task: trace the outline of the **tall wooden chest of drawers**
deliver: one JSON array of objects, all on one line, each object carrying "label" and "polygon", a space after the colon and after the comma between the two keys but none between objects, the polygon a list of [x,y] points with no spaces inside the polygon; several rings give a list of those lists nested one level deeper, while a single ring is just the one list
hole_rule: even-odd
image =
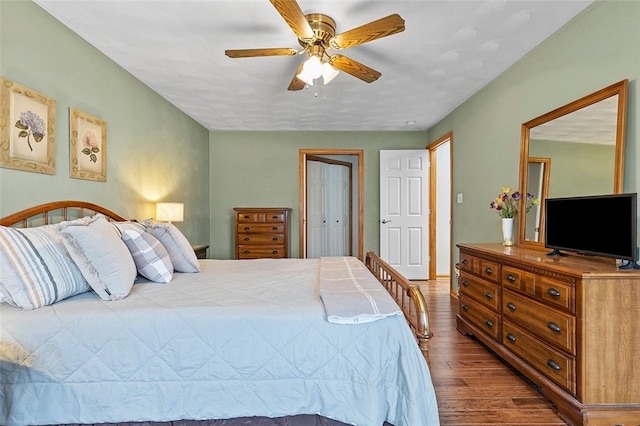
[{"label": "tall wooden chest of drawers", "polygon": [[285,258],[289,257],[290,208],[234,208],[235,216],[235,259],[276,258]]},{"label": "tall wooden chest of drawers", "polygon": [[640,271],[618,271],[612,259],[574,255],[567,257],[547,257],[545,251],[513,247],[505,247],[500,244],[460,244],[459,309],[457,328],[461,333],[474,335],[497,354],[534,382],[545,396],[555,404],[561,417],[571,425],[640,425]]}]

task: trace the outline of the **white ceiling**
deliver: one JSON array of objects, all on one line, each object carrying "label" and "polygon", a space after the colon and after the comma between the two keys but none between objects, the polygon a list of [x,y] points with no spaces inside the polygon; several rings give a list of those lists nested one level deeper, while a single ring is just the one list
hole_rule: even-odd
[{"label": "white ceiling", "polygon": [[440,120],[590,4],[589,0],[298,0],[303,13],[325,13],[337,22],[337,34],[396,12],[406,21],[404,32],[340,51],[345,55],[381,72],[381,79],[369,84],[342,72],[330,84],[292,92],[287,87],[303,56],[230,59],[224,55],[224,49],[266,48],[275,47],[300,48],[296,36],[268,0],[34,0],[43,8],[170,102],[210,130],[346,130],[371,131],[425,130]]}]

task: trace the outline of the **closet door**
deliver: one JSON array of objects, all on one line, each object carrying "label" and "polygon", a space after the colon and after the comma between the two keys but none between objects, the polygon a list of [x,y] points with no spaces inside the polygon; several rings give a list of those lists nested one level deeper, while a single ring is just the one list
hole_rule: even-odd
[{"label": "closet door", "polygon": [[324,163],[315,161],[307,161],[307,258],[318,258],[325,255],[326,247],[327,233],[325,209],[326,180]]},{"label": "closet door", "polygon": [[326,207],[329,225],[328,248],[327,256],[344,256],[349,254],[349,205],[350,183],[349,170],[346,166],[327,164],[328,173],[327,198],[329,202]]},{"label": "closet door", "polygon": [[350,169],[344,166],[316,161],[307,161],[307,258],[317,258],[323,256],[339,256],[350,255],[350,196]]}]

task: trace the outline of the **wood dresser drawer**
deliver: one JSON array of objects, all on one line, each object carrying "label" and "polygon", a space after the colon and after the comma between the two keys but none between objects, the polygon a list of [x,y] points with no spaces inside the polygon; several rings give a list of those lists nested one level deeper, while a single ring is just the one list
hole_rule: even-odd
[{"label": "wood dresser drawer", "polygon": [[270,258],[282,258],[287,257],[283,245],[258,245],[252,246],[246,245],[238,245],[238,259]]},{"label": "wood dresser drawer", "polygon": [[534,301],[527,297],[504,288],[503,293],[503,318],[510,320],[521,325],[562,349],[572,354],[576,355],[575,332],[575,317],[556,310]]},{"label": "wood dresser drawer", "polygon": [[472,298],[497,312],[500,308],[501,304],[501,296],[500,287],[496,284],[475,277],[465,272],[462,272],[459,280],[461,293]]},{"label": "wood dresser drawer", "polygon": [[283,234],[260,234],[244,233],[238,238],[240,239],[239,244],[242,245],[264,244],[279,245],[284,245],[285,235]]},{"label": "wood dresser drawer", "polygon": [[501,277],[501,266],[499,263],[463,253],[461,253],[460,264],[461,271],[465,271],[496,283],[500,283]]},{"label": "wood dresser drawer", "polygon": [[[535,272],[531,272],[509,266],[502,266],[502,283],[503,287],[530,295],[542,302],[549,303],[562,308],[572,313],[575,313],[575,289],[573,285],[569,283],[536,274]],[[568,277],[565,281],[571,281]]]},{"label": "wood dresser drawer", "polygon": [[576,391],[576,363],[573,357],[565,355],[539,340],[525,330],[512,323],[504,319],[502,326],[502,341],[504,345],[521,358],[554,382],[575,395]]},{"label": "wood dresser drawer", "polygon": [[236,259],[271,258],[289,258],[289,233],[290,225],[289,218],[291,209],[287,208],[234,208],[235,214],[235,241],[236,245],[235,254]]},{"label": "wood dresser drawer", "polygon": [[499,328],[500,322],[498,314],[474,301],[463,294],[460,294],[460,315],[468,320],[496,340],[499,340],[500,336],[500,332]]},{"label": "wood dresser drawer", "polygon": [[257,233],[270,234],[275,233],[280,234],[284,234],[285,228],[285,224],[281,223],[271,223],[273,224],[257,223],[253,224],[247,223],[239,223],[237,226],[237,233]]}]

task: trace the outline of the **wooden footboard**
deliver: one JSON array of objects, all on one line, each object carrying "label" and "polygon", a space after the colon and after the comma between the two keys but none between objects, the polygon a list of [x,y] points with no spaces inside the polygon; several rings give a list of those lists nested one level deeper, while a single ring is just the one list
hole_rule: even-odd
[{"label": "wooden footboard", "polygon": [[387,290],[401,308],[410,326],[414,332],[419,346],[429,366],[430,366],[429,352],[430,346],[430,340],[433,335],[429,327],[428,307],[419,286],[411,283],[387,263],[370,250],[366,255],[365,263],[367,267]]}]

